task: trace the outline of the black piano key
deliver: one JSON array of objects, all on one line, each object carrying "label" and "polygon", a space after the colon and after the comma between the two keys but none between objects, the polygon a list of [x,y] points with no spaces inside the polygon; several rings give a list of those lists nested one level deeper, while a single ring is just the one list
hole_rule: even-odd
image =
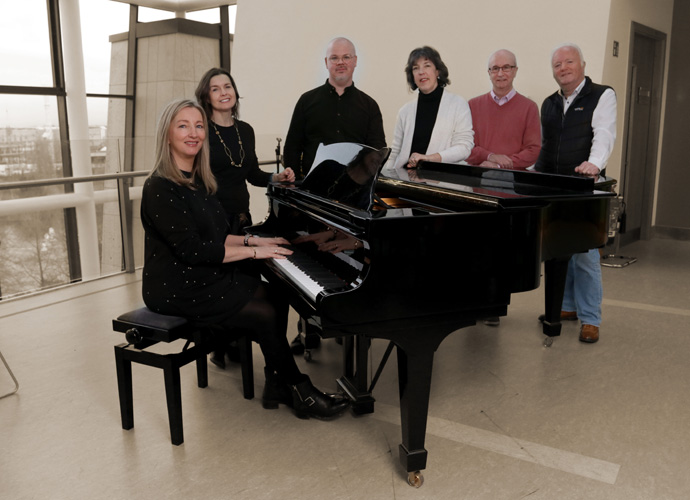
[{"label": "black piano key", "polygon": [[292,246],[293,254],[288,256],[288,260],[296,266],[311,278],[326,289],[337,289],[345,286],[349,283],[332,272],[308,253],[298,246]]},{"label": "black piano key", "polygon": [[290,247],[294,251],[297,247],[307,260],[318,262],[325,269],[347,283],[351,283],[360,276],[360,270],[353,267],[336,256],[327,252],[319,251],[314,243],[308,243]]}]

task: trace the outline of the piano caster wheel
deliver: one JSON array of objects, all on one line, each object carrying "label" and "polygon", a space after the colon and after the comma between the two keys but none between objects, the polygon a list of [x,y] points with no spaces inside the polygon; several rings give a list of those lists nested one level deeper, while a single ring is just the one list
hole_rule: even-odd
[{"label": "piano caster wheel", "polygon": [[420,488],[423,484],[424,478],[420,471],[411,471],[413,472],[408,472],[408,476],[407,480],[409,485],[416,488]]},{"label": "piano caster wheel", "polygon": [[543,344],[545,348],[546,347],[551,347],[553,342],[553,338],[549,336],[547,336],[544,340]]},{"label": "piano caster wheel", "polygon": [[307,349],[305,349],[304,354],[304,359],[308,362],[312,361],[312,357],[311,350]]}]

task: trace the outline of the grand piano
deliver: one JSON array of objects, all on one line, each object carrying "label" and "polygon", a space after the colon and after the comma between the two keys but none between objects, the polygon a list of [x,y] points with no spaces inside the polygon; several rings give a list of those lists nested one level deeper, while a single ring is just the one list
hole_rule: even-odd
[{"label": "grand piano", "polygon": [[[424,162],[417,170],[380,170],[389,152],[346,142],[320,147],[312,169],[301,184],[273,184],[269,186],[270,213],[264,222],[249,229],[256,235],[279,235],[293,241],[291,259],[266,261],[264,276],[283,290],[295,311],[318,327],[322,338],[342,337],[344,341],[345,374],[337,383],[352,400],[355,413],[373,412],[372,387],[367,388],[366,357],[370,339],[386,339],[396,348],[400,399],[402,439],[398,452],[410,486],[421,486],[428,454],[424,447],[434,353],[446,336],[483,318],[506,315],[511,295],[539,287],[542,260],[566,261],[570,254],[605,244],[609,193],[595,189],[592,179]],[[546,335],[556,336],[558,320],[547,308],[544,322]],[[563,282],[566,268],[558,265],[546,271],[563,272]],[[567,235],[565,244],[558,238]]]},{"label": "grand piano", "polygon": [[537,202],[545,203],[541,233],[541,259],[544,263],[545,289],[545,310],[541,318],[545,337],[544,346],[551,346],[553,337],[559,336],[561,331],[560,315],[568,263],[571,255],[604,246],[608,238],[607,227],[610,200],[615,194],[616,180],[602,176],[595,178],[584,176],[569,176],[528,171],[501,170],[479,167],[438,163],[426,163],[416,170],[400,169],[390,170],[380,177],[377,188],[403,199],[423,201],[450,209],[457,207],[461,209],[464,203],[474,203],[484,206],[495,204],[506,207],[516,203],[522,205],[530,198]]}]

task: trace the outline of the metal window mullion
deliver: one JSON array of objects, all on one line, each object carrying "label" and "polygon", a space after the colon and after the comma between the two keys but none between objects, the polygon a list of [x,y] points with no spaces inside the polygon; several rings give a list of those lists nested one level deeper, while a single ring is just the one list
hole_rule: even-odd
[{"label": "metal window mullion", "polygon": [[131,199],[129,195],[129,183],[130,179],[126,178],[121,178],[117,180],[118,192],[119,210],[121,225],[121,230],[123,254],[123,264],[125,272],[132,273],[135,271],[135,264],[133,244],[132,219],[132,210]]},{"label": "metal window mullion", "polygon": [[219,7],[220,17],[220,67],[224,68],[229,72],[231,68],[230,39],[229,26],[229,10],[227,5]]},{"label": "metal window mullion", "polygon": [[[137,38],[138,6],[130,4],[127,56],[126,93],[129,97],[125,102],[125,112],[124,151],[122,171],[129,172],[134,171],[134,149],[136,145],[134,140],[135,128],[135,117],[137,49]],[[132,184],[132,179],[118,179],[118,186],[119,208],[120,217],[123,260],[122,264],[125,272],[133,273],[135,269],[135,264],[133,244],[133,218],[129,188]]]}]

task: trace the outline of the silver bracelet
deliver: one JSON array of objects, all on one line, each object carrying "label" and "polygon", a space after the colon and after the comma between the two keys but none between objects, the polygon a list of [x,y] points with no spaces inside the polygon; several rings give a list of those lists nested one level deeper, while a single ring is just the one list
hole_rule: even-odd
[{"label": "silver bracelet", "polygon": [[246,234],[244,238],[244,246],[249,246],[249,238],[253,236],[254,235],[248,234]]}]

